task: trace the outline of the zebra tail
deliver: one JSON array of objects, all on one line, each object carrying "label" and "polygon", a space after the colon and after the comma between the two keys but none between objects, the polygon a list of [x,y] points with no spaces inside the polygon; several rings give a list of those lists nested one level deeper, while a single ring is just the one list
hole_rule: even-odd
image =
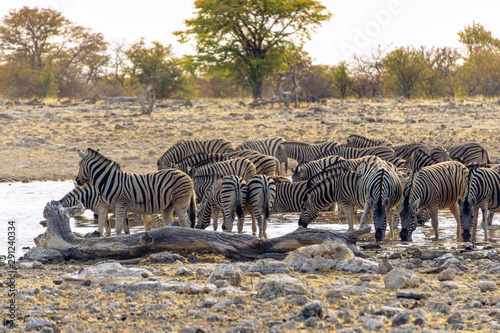
[{"label": "zebra tail", "polygon": [[267,182],[265,186],[263,189],[264,197],[263,204],[264,214],[264,218],[265,220],[269,219],[270,212],[269,205],[268,186]]},{"label": "zebra tail", "polygon": [[241,188],[237,186],[236,189],[236,213],[239,219],[242,219],[244,214],[243,212],[243,208],[241,192]]},{"label": "zebra tail", "polygon": [[191,228],[194,228],[196,223],[196,196],[194,190],[191,197],[191,200],[189,210],[189,215],[191,222]]}]

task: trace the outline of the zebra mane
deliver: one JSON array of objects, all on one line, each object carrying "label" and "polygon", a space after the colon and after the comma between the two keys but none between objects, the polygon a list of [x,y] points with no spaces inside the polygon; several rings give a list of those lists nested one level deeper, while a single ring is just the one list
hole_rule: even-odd
[{"label": "zebra mane", "polygon": [[121,167],[119,163],[112,160],[108,158],[103,155],[97,150],[91,149],[93,148],[88,148],[87,151],[87,155],[91,157],[92,158],[96,158],[104,161],[111,164],[119,171],[121,171]]},{"label": "zebra mane", "polygon": [[409,201],[413,193],[415,182],[415,180],[419,173],[419,169],[417,169],[413,171],[408,182],[409,184],[408,196],[407,194],[406,196],[404,192],[404,198],[403,207],[408,207],[409,205]]},{"label": "zebra mane", "polygon": [[[225,159],[223,155],[224,154],[209,154],[203,153],[205,158],[201,160],[198,161],[192,165],[191,164],[191,168],[197,168],[203,166],[207,164],[212,164],[217,162],[224,161]],[[193,155],[189,155],[191,156],[195,155],[194,153]]]},{"label": "zebra mane", "polygon": [[[342,176],[344,173],[352,171],[348,169],[343,167],[338,167],[340,168],[333,168],[326,170],[317,173],[308,179],[306,187],[307,189],[304,195],[308,192],[312,191],[312,190],[320,184],[325,182],[327,179],[336,178]],[[328,175],[325,177],[313,184],[310,183],[311,179],[318,176],[323,175],[321,174]]]}]

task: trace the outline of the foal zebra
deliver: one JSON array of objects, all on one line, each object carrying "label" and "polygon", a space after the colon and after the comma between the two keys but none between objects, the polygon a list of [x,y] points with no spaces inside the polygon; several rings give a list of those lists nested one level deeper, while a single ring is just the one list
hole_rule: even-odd
[{"label": "foal zebra", "polygon": [[158,171],[160,170],[172,168],[173,164],[178,162],[188,156],[198,152],[211,153],[223,153],[227,150],[232,150],[232,144],[230,141],[223,139],[213,139],[211,140],[206,140],[202,141],[198,140],[191,140],[179,142],[170,148],[161,156],[157,162]]},{"label": "foal zebra", "polygon": [[77,186],[65,195],[59,202],[64,207],[71,207],[81,203],[86,209],[90,209],[98,219],[98,232],[102,235],[105,228],[107,237],[111,236],[111,229],[108,218],[108,212],[112,210],[93,185],[87,183],[82,186]]},{"label": "foal zebra", "polygon": [[223,218],[226,232],[232,232],[235,211],[240,222],[243,218],[243,210],[246,200],[246,183],[241,177],[235,176],[225,176],[217,181],[213,184],[203,200],[200,206],[198,214],[198,222],[195,228],[205,229],[210,223],[210,219],[212,216],[214,230],[217,230],[218,211],[223,211]]},{"label": "foal zebra", "polygon": [[76,180],[78,186],[88,182],[97,188],[98,192],[110,206],[115,206],[116,225],[115,230],[116,234],[120,235],[123,228],[126,234],[131,233],[127,222],[124,226],[125,215],[127,211],[150,215],[161,212],[164,225],[168,225],[172,222],[174,209],[181,220],[181,225],[187,225],[189,221],[193,228],[196,217],[195,211],[196,207],[193,182],[188,175],[181,171],[173,169],[169,169],[145,174],[135,174],[122,172],[119,164],[105,157],[98,152],[89,148],[86,153],[78,152],[82,159],[79,164],[79,171]]},{"label": "foal zebra", "polygon": [[459,197],[458,202],[460,209],[460,221],[462,229],[462,239],[467,242],[475,238],[476,234],[479,208],[481,209],[483,217],[482,225],[484,232],[485,241],[488,241],[487,228],[488,230],[488,211],[493,212],[500,212],[500,170],[497,168],[482,167],[476,164],[469,167],[469,180],[463,198]]},{"label": "foal zebra", "polygon": [[490,163],[488,153],[485,148],[481,144],[475,143],[466,143],[466,144],[451,146],[446,148],[439,146],[432,149],[430,155],[435,159],[440,162],[451,160],[455,160],[461,162],[466,165],[473,163],[488,164]]},{"label": "foal zebra", "polygon": [[425,167],[415,170],[405,185],[401,202],[401,210],[400,214],[402,226],[400,236],[402,241],[407,241],[411,240],[411,236],[417,225],[416,221],[417,209],[429,208],[431,217],[431,223],[435,233],[436,241],[439,237],[438,228],[438,209],[449,208],[454,216],[457,223],[457,238],[460,238],[460,225],[459,208],[457,202],[457,198],[463,195],[465,190],[468,172],[467,168],[461,163],[453,161],[448,161]]},{"label": "foal zebra", "polygon": [[359,135],[351,134],[346,140],[346,147],[355,148],[363,148],[379,146],[385,146],[390,147],[393,145],[391,141],[386,139],[370,139]]}]

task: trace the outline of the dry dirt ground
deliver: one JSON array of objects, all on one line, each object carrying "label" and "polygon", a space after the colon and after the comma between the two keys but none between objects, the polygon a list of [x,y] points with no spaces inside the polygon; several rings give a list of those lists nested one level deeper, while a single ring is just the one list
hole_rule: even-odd
[{"label": "dry dirt ground", "polygon": [[[159,292],[138,293],[133,291],[107,292],[97,282],[89,286],[67,283],[60,285],[63,274],[75,274],[85,267],[91,267],[104,261],[54,263],[18,269],[17,284],[20,291],[18,325],[14,332],[34,331],[51,332],[165,332],[297,332],[365,332],[470,331],[493,332],[499,330],[500,306],[498,255],[495,249],[485,246],[480,255],[468,257],[455,250],[451,255],[456,274],[448,281],[437,277],[450,262],[414,257],[415,248],[402,247],[400,252],[365,251],[377,264],[386,258],[395,267],[414,271],[420,280],[412,289],[424,299],[397,298],[395,291],[384,287],[383,272],[352,273],[330,270],[308,273],[293,272],[284,274],[303,282],[309,290],[302,298],[279,297],[271,300],[259,298],[255,287],[264,277],[257,273],[246,275],[243,283],[236,291],[207,293]],[[140,109],[135,105],[101,104],[59,108],[25,106],[0,107],[0,182],[75,179],[79,159],[76,149],[94,148],[121,164],[125,172],[148,172],[156,170],[156,161],[166,149],[180,140],[194,139],[227,138],[237,145],[248,140],[277,136],[293,141],[318,142],[329,140],[343,142],[351,134],[390,139],[394,144],[422,141],[430,146],[445,145],[475,141],[486,147],[493,162],[500,158],[499,129],[500,106],[494,101],[467,100],[445,101],[348,101],[343,103],[330,100],[325,104],[305,105],[298,109],[280,107],[252,109],[235,101],[195,101],[192,108],[175,106],[155,109],[151,115],[140,115]],[[180,253],[183,258],[172,264],[153,264],[148,259],[134,266],[149,268],[155,276],[142,276],[147,281],[205,283],[209,274],[224,258],[218,255]],[[306,320],[299,317],[306,303],[313,300],[319,301],[322,312],[316,319],[314,313]],[[2,299],[6,299],[7,268],[3,265],[0,269]],[[227,299],[227,306],[211,307]]]}]

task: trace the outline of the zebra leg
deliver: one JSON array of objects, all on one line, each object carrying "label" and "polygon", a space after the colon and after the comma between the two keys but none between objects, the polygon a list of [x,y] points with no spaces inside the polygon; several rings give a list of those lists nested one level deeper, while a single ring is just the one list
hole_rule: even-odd
[{"label": "zebra leg", "polygon": [[487,202],[485,202],[485,203],[481,209],[482,209],[483,218],[482,225],[484,232],[485,242],[489,241],[488,240],[487,229],[488,231],[488,213]]},{"label": "zebra leg", "polygon": [[147,232],[151,230],[152,230],[153,226],[152,216],[150,215],[145,214],[141,214],[141,218],[145,227],[145,231]]},{"label": "zebra leg", "polygon": [[102,207],[98,207],[98,231],[102,237],[103,233],[103,229],[105,228],[106,232],[106,237],[110,237],[111,235],[111,230],[108,218],[108,211],[107,207],[106,207],[100,206]]},{"label": "zebra leg", "polygon": [[[219,211],[217,210],[213,210],[211,219],[212,217],[214,231],[217,231],[218,225],[218,219]],[[222,228],[224,231],[224,224]]]},{"label": "zebra leg", "polygon": [[161,214],[162,214],[163,225],[165,226],[169,226],[172,222],[173,220],[173,216],[174,206],[172,205],[170,205],[164,209]]},{"label": "zebra leg", "polygon": [[365,223],[368,218],[369,214],[371,210],[371,206],[369,202],[367,202],[369,201],[365,202],[364,209],[363,213],[360,219],[360,230],[364,225]]},{"label": "zebra leg", "polygon": [[117,203],[116,205],[115,216],[116,221],[115,224],[115,231],[116,235],[120,235],[121,234],[126,216],[126,205],[121,204]]},{"label": "zebra leg", "polygon": [[347,220],[348,224],[348,232],[354,230],[353,226],[354,220],[354,208],[352,204],[343,204],[343,209],[346,215]]},{"label": "zebra leg", "polygon": [[[461,238],[461,232],[460,213],[460,208],[457,202],[456,202],[451,206],[449,208],[455,219],[457,223],[457,240],[460,240]],[[473,228],[473,237],[475,237],[475,225]],[[477,224],[477,219],[476,222]]]},{"label": "zebra leg", "polygon": [[[390,230],[390,236],[392,240],[394,237],[394,233],[393,216],[394,216],[393,213],[394,213],[393,209],[389,209],[387,214],[387,218]],[[397,226],[396,227],[397,229]]]},{"label": "zebra leg", "polygon": [[[430,210],[431,220],[431,224],[434,230],[435,236],[435,240],[437,240],[439,239],[438,226],[438,209],[435,207],[431,207]],[[416,222],[415,220],[415,224],[416,226]]]}]

